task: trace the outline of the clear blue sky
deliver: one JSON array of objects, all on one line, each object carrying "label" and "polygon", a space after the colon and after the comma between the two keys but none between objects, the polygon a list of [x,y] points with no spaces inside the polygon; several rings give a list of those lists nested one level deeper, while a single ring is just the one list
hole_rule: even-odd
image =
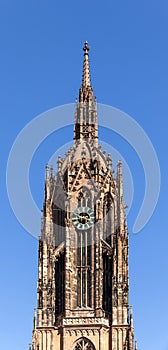
[{"label": "clear blue sky", "polygon": [[[152,141],[159,158],[162,178],[160,198],[155,212],[145,228],[137,236],[130,233],[144,194],[144,176],[139,160],[129,145],[118,137],[111,138],[111,143],[123,156],[127,161],[131,170],[135,187],[134,200],[128,219],[130,238],[130,301],[133,305],[135,333],[139,343],[139,350],[168,350],[167,318],[168,310],[168,263],[167,200],[168,196],[167,179],[167,152],[168,106],[167,102],[168,90],[168,0],[128,1],[71,1],[35,0],[24,1],[0,0],[0,91],[1,147],[1,249],[0,259],[1,277],[0,301],[1,305],[0,330],[0,347],[4,350],[26,350],[31,339],[33,309],[36,305],[37,255],[37,241],[21,227],[14,215],[8,201],[5,185],[5,176],[8,154],[17,135],[26,124],[39,114],[53,107],[75,101],[81,81],[83,53],[81,49],[85,40],[89,41],[91,49],[90,56],[92,83],[98,101],[121,109],[133,117],[144,129]],[[40,209],[42,208],[44,181],[44,166],[62,139],[69,141],[72,137],[70,128],[68,135],[53,135],[42,144],[33,159],[30,171],[30,184],[34,198]],[[107,143],[110,137],[107,132]]]}]

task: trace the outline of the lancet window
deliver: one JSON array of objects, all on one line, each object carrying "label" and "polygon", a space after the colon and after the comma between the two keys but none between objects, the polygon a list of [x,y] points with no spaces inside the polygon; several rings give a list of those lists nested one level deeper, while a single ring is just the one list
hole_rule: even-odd
[{"label": "lancet window", "polygon": [[107,193],[104,198],[103,207],[103,238],[107,243],[111,245],[111,237],[113,224],[112,220],[113,212],[113,206],[112,199],[109,193]]},{"label": "lancet window", "polygon": [[56,284],[55,282],[56,288],[56,299],[55,297],[56,303],[56,317],[62,313],[64,312],[65,306],[65,267],[65,258],[64,254],[60,254],[60,255],[57,259],[55,265],[55,272]]},{"label": "lancet window", "polygon": [[[91,229],[87,229],[89,230],[76,230],[77,240],[77,257],[76,261],[77,275],[77,307],[82,308],[92,307],[91,306],[91,242]],[[90,192],[86,189],[82,189],[79,194],[78,197],[78,207],[91,207],[91,197]]]}]

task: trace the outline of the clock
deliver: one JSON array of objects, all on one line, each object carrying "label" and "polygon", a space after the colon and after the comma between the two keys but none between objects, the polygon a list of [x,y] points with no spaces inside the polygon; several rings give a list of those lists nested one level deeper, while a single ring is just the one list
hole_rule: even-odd
[{"label": "clock", "polygon": [[88,207],[79,207],[73,212],[72,217],[72,222],[75,227],[80,230],[85,230],[91,228],[91,227],[94,223],[95,219],[94,216],[94,212]]}]

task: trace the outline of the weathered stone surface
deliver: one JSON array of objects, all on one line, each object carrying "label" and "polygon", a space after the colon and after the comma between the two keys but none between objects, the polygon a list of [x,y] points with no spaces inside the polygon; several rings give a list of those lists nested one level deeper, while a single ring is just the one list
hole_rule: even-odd
[{"label": "weathered stone surface", "polygon": [[[94,94],[90,82],[90,76],[88,60],[88,44],[86,43],[84,49],[84,65],[82,85],[79,92],[79,100],[76,107],[74,134],[74,146],[69,150],[65,159],[59,157],[57,177],[46,167],[45,197],[44,204],[41,236],[39,242],[38,285],[37,292],[38,297],[37,314],[35,312],[32,345],[32,350],[134,350],[134,336],[132,312],[129,308],[128,257],[128,237],[124,209],[122,175],[122,166],[120,161],[118,165],[118,173],[114,179],[110,156],[105,156],[98,146],[98,131],[96,105]],[[84,229],[79,229],[72,221],[72,214],[76,208],[91,208],[94,215],[94,224]],[[79,223],[83,225],[88,224],[91,220],[87,212],[78,215]]]}]

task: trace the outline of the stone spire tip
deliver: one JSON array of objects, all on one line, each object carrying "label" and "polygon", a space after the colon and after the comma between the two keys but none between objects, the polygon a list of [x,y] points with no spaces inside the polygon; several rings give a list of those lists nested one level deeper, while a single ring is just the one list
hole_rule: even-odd
[{"label": "stone spire tip", "polygon": [[88,45],[88,41],[85,41],[84,45],[83,50],[85,53],[89,53],[88,52],[90,49]]},{"label": "stone spire tip", "polygon": [[90,78],[90,74],[89,61],[88,53],[90,49],[87,41],[85,41],[83,49],[84,53],[83,71],[82,82],[82,86],[86,88],[86,87],[91,86]]}]

